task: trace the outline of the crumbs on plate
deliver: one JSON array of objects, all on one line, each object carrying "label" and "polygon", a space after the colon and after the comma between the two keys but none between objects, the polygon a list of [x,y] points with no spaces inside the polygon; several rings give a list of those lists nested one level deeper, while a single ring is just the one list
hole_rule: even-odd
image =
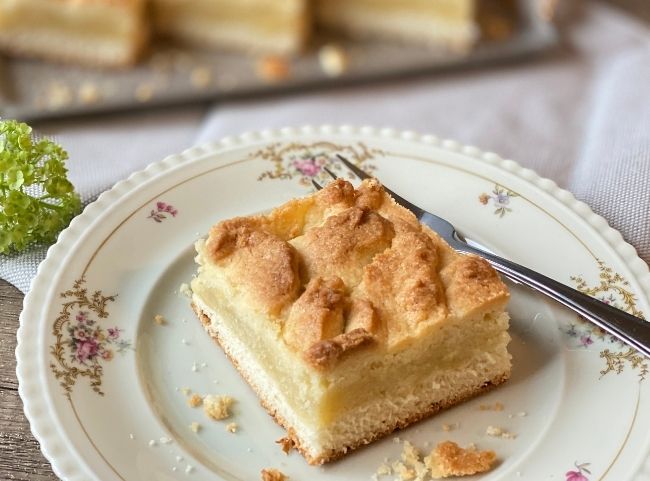
[{"label": "crumbs on plate", "polygon": [[397,480],[404,481],[425,481],[455,476],[466,476],[485,472],[491,469],[496,459],[495,451],[479,451],[473,443],[466,448],[461,448],[455,442],[447,441],[438,444],[427,457],[423,457],[419,450],[408,441],[404,441],[401,459],[391,462],[387,459],[379,466],[372,477],[373,481],[378,481],[378,476],[395,475]]},{"label": "crumbs on plate", "polygon": [[234,399],[228,396],[216,395],[208,395],[203,398],[203,405],[205,414],[212,419],[217,420],[221,420],[230,417],[230,408],[234,402]]},{"label": "crumbs on plate", "polygon": [[285,436],[275,441],[276,443],[280,445],[282,450],[285,454],[286,455],[288,455],[291,450],[295,447],[295,443],[289,436]]},{"label": "crumbs on plate", "polygon": [[284,481],[290,479],[285,474],[278,470],[274,468],[265,468],[261,470],[261,477],[262,481]]}]

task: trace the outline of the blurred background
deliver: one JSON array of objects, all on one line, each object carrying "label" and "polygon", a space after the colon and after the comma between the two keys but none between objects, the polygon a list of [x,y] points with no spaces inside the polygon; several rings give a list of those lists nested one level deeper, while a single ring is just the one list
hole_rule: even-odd
[{"label": "blurred background", "polygon": [[195,144],[254,129],[292,125],[329,123],[370,124],[427,132],[477,146],[518,161],[571,190],[621,230],[647,260],[650,255],[650,239],[630,222],[630,198],[613,197],[605,192],[634,192],[633,219],[650,213],[650,190],[639,182],[650,177],[648,151],[650,57],[648,27],[650,4],[647,0],[378,0],[288,0],[280,3],[263,0],[154,0],[104,1],[0,0],[0,116],[30,121],[41,134],[53,136],[68,150],[71,179],[87,202],[131,172]]}]

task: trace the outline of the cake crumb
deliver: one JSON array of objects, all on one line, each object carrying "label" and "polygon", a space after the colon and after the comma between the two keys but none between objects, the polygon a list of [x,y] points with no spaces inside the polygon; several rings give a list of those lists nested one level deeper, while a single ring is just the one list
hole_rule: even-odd
[{"label": "cake crumb", "polygon": [[130,439],[133,440],[135,439],[135,437],[133,433],[130,433],[129,436]]},{"label": "cake crumb", "polygon": [[192,473],[194,471],[194,467],[191,465],[187,465],[185,469],[185,473],[188,474]]},{"label": "cake crumb", "polygon": [[415,479],[416,473],[414,469],[406,466],[403,462],[399,461],[394,461],[391,466],[394,473],[398,476],[400,481],[410,481]]},{"label": "cake crumb", "polygon": [[392,469],[390,465],[385,462],[384,461],[377,469],[375,474],[376,476],[380,476],[391,475],[392,473]]},{"label": "cake crumb", "polygon": [[284,481],[290,479],[285,474],[278,470],[274,468],[265,468],[261,470],[261,481]]},{"label": "cake crumb", "polygon": [[283,436],[285,437],[280,438],[274,442],[280,445],[282,450],[285,454],[286,455],[288,455],[290,451],[294,448],[295,445],[293,440],[288,436]]},{"label": "cake crumb", "polygon": [[177,467],[175,466],[173,466],[172,469],[173,472],[176,472],[177,471]]},{"label": "cake crumb", "polygon": [[188,283],[182,283],[179,287],[179,293],[184,296],[190,298],[192,297],[192,291]]},{"label": "cake crumb", "polygon": [[202,427],[199,423],[194,421],[190,425],[190,430],[194,432],[194,433],[198,433],[201,429]]},{"label": "cake crumb", "polygon": [[203,400],[204,411],[207,416],[215,420],[220,420],[228,418],[230,415],[229,407],[234,403],[234,399],[228,396],[214,395],[207,395]]},{"label": "cake crumb", "polygon": [[187,403],[190,407],[194,408],[200,406],[203,402],[203,398],[199,394],[195,393],[188,398]]},{"label": "cake crumb", "polygon": [[475,449],[464,449],[460,447],[455,443],[450,441],[445,441],[437,445],[428,457],[424,459],[425,465],[429,468],[431,477],[437,479],[454,476],[463,476],[472,475],[485,472],[491,469],[496,459],[496,454],[492,450],[483,451],[479,451]]},{"label": "cake crumb", "polygon": [[148,443],[149,448],[150,447],[153,447],[157,445],[157,442],[155,440],[151,439]]},{"label": "cake crumb", "polygon": [[160,325],[165,325],[166,323],[166,319],[161,314],[157,314],[154,316],[154,320],[155,324]]},{"label": "cake crumb", "polygon": [[182,462],[184,459],[184,457],[179,455],[176,456],[176,461],[178,462]]},{"label": "cake crumb", "polygon": [[260,59],[257,64],[257,74],[262,79],[269,82],[277,82],[286,79],[290,76],[290,65],[286,58],[274,55],[269,55]]},{"label": "cake crumb", "polygon": [[226,430],[231,433],[236,433],[238,429],[238,427],[237,423],[231,422],[233,423],[229,423],[226,427]]},{"label": "cake crumb", "polygon": [[199,368],[198,369],[198,365],[195,361],[192,365],[191,371],[192,370],[194,372],[198,372]]},{"label": "cake crumb", "polygon": [[160,443],[163,444],[171,444],[173,442],[172,439],[171,439],[167,437],[161,437],[159,440]]},{"label": "cake crumb", "polygon": [[422,481],[426,478],[428,470],[426,466],[422,461],[420,452],[408,441],[404,441],[404,447],[401,455],[401,459],[408,468],[413,470],[415,474],[415,481]]},{"label": "cake crumb", "polygon": [[187,396],[191,393],[191,389],[187,387],[182,387],[180,390],[180,392],[186,396]]},{"label": "cake crumb", "polygon": [[486,435],[493,437],[497,437],[505,439],[516,439],[517,435],[501,428],[489,425],[486,429]]}]

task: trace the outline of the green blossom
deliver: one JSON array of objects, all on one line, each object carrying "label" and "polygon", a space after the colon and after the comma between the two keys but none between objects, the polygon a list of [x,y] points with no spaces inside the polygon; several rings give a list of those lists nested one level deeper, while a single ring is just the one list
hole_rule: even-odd
[{"label": "green blossom", "polygon": [[55,241],[57,236],[81,210],[81,201],[67,177],[65,161],[68,157],[67,152],[50,140],[33,138],[31,129],[28,125],[12,120],[0,120],[0,255],[23,250],[31,245],[51,243]]}]

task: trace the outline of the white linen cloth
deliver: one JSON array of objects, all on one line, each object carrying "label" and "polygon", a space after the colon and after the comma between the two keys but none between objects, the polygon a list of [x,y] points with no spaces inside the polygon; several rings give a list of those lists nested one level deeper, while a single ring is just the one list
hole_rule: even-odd
[{"label": "white linen cloth", "polygon": [[[100,119],[59,122],[38,126],[41,133],[54,136],[70,153],[69,167],[72,180],[86,203],[133,171],[196,144],[245,131],[302,124],[345,124],[388,126],[433,134],[490,150],[517,161],[570,190],[608,220],[638,251],[645,262],[650,262],[650,38],[648,26],[606,3],[586,3],[579,15],[566,25],[564,45],[555,53],[533,61],[485,69],[375,85],[367,85],[260,100],[223,103],[208,109],[132,114]],[[20,255],[0,256],[0,276],[26,292],[46,249],[42,248]]]}]

